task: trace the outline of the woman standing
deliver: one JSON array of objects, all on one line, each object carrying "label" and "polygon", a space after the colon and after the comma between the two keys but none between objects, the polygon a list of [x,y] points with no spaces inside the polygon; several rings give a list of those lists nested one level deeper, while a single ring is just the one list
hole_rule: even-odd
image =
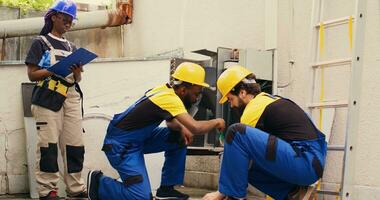
[{"label": "woman standing", "polygon": [[39,35],[33,41],[25,61],[28,68],[28,76],[31,81],[38,82],[33,91],[32,100],[32,112],[36,120],[37,131],[38,135],[36,172],[36,177],[40,199],[46,200],[59,199],[57,193],[58,189],[57,186],[59,179],[59,171],[57,159],[59,146],[64,163],[64,181],[66,185],[67,197],[74,199],[81,199],[87,197],[86,189],[81,174],[83,168],[84,154],[84,147],[82,137],[81,93],[77,83],[81,80],[82,66],[71,66],[72,73],[65,77],[54,74],[47,69],[76,50],[75,45],[64,38],[63,34],[67,32],[73,24],[73,20],[76,19],[76,4],[70,0],[57,0],[45,15],[45,24]]}]

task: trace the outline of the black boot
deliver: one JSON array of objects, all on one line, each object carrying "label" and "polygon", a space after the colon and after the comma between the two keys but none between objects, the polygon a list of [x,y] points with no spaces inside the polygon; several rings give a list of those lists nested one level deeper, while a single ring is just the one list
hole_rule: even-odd
[{"label": "black boot", "polygon": [[177,190],[174,189],[174,186],[160,186],[160,187],[157,191],[156,196],[156,200],[187,200],[189,197],[189,195],[182,193]]},{"label": "black boot", "polygon": [[103,174],[101,171],[94,170],[90,170],[87,177],[87,183],[88,199],[91,200],[97,200],[99,199],[98,195],[99,185],[100,179]]}]

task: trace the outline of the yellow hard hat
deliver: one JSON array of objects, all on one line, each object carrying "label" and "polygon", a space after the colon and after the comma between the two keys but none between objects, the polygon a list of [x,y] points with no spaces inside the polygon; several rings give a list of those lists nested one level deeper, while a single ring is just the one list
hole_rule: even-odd
[{"label": "yellow hard hat", "polygon": [[209,87],[209,84],[205,83],[205,72],[204,68],[197,64],[189,62],[183,62],[177,67],[175,71],[172,75],[173,78],[190,83],[197,85],[199,85],[205,87]]},{"label": "yellow hard hat", "polygon": [[222,96],[222,97],[219,102],[221,104],[225,103],[227,100],[227,94],[241,81],[246,77],[251,74],[252,74],[252,72],[245,68],[239,65],[235,65],[230,67],[222,73],[219,77],[217,81],[217,87]]}]

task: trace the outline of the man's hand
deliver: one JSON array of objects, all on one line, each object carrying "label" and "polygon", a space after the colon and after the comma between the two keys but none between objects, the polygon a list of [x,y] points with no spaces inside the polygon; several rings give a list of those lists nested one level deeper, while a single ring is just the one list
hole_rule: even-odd
[{"label": "man's hand", "polygon": [[172,130],[179,131],[181,133],[181,137],[182,137],[185,144],[186,145],[188,145],[192,143],[193,139],[193,134],[184,126],[176,119],[174,118],[170,120],[168,120],[166,121],[167,127]]},{"label": "man's hand", "polygon": [[216,118],[215,121],[216,119],[217,124],[215,128],[220,132],[223,132],[225,129],[225,123],[224,119],[220,118]]},{"label": "man's hand", "polygon": [[184,140],[186,145],[188,145],[192,143],[193,141],[193,135],[186,127],[182,126],[181,133],[182,136]]},{"label": "man's hand", "polygon": [[225,196],[221,193],[219,191],[215,191],[217,192],[208,193],[201,199],[203,200],[223,200]]}]

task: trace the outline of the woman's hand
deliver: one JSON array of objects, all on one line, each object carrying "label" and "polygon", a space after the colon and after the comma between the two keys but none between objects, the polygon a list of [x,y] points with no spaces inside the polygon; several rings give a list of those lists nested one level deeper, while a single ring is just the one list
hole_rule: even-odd
[{"label": "woman's hand", "polygon": [[187,145],[191,144],[193,140],[193,134],[184,126],[176,119],[174,118],[170,120],[168,120],[166,121],[167,127],[172,130],[177,131],[180,133],[184,143]]},{"label": "woman's hand", "polygon": [[76,82],[79,82],[81,79],[81,74],[83,71],[83,65],[79,64],[77,64],[70,67],[70,68],[73,73],[74,77]]}]

